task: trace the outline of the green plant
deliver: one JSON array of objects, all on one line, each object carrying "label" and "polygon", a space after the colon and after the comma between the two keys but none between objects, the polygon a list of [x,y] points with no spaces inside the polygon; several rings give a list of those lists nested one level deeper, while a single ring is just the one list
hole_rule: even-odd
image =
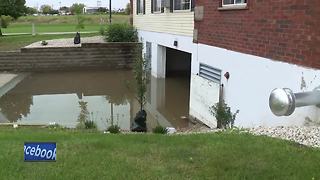
[{"label": "green plant", "polygon": [[90,120],[86,120],[84,123],[85,130],[86,129],[96,129],[97,127],[95,122]]},{"label": "green plant", "polygon": [[99,30],[100,35],[104,36],[105,34],[105,27],[101,26]]},{"label": "green plant", "polygon": [[164,127],[157,125],[159,126],[157,126],[153,129],[153,133],[160,134],[167,134],[167,129]]},{"label": "green plant", "polygon": [[80,109],[80,113],[78,117],[78,121],[77,128],[80,129],[95,129],[97,128],[96,123],[92,120],[90,120],[89,112],[87,108],[87,102],[83,101],[79,101],[79,106],[81,110]]},{"label": "green plant", "polygon": [[141,46],[137,46],[136,51],[137,49],[134,67],[134,71],[136,86],[136,91],[137,99],[140,105],[140,111],[142,111],[146,102],[146,98],[147,86],[148,82],[149,82],[147,74],[148,73],[147,68],[147,63],[145,59],[142,55],[142,48]]},{"label": "green plant", "polygon": [[1,17],[0,15],[0,28],[7,28],[12,20],[13,18],[10,16],[6,16],[2,15]]},{"label": "green plant", "polygon": [[128,24],[111,24],[106,28],[105,35],[105,40],[109,42],[138,42],[138,34],[136,28]]},{"label": "green plant", "polygon": [[84,17],[79,14],[76,15],[77,21],[76,30],[78,30],[78,31],[85,28],[85,27],[84,23],[86,19]]},{"label": "green plant", "polygon": [[107,131],[113,134],[121,133],[120,132],[120,127],[117,125],[112,125],[108,127]]},{"label": "green plant", "polygon": [[223,99],[222,100],[211,107],[210,108],[210,113],[216,118],[217,122],[217,128],[222,128],[224,129],[233,127],[236,116],[239,112],[239,110],[238,110],[234,113],[231,112],[231,108],[227,105]]}]

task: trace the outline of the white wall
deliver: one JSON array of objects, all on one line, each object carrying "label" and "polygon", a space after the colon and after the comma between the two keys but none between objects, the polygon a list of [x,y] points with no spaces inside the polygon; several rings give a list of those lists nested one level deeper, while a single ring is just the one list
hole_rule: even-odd
[{"label": "white wall", "polygon": [[[222,77],[222,82],[225,86],[225,98],[227,102],[232,108],[234,112],[238,109],[240,112],[237,117],[235,124],[242,127],[263,126],[279,126],[285,125],[298,126],[303,125],[306,117],[307,117],[315,121],[319,120],[317,115],[320,109],[315,107],[309,107],[297,108],[293,115],[286,117],[277,117],[272,114],[269,108],[268,102],[270,93],[274,88],[291,88],[294,92],[309,91],[320,85],[320,70],[312,69],[268,59],[251,55],[245,54],[205,45],[199,43],[198,48],[198,60],[202,62],[222,70],[222,75],[226,72],[230,72],[230,78],[227,82],[226,78]],[[306,84],[306,87],[303,87],[303,80]],[[198,69],[198,67],[193,67],[194,69]]]}]

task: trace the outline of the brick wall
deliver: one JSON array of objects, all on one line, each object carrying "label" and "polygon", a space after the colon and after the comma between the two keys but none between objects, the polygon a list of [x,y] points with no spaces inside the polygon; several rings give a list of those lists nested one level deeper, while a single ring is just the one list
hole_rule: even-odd
[{"label": "brick wall", "polygon": [[92,43],[88,44],[84,44],[80,47],[46,48],[22,48],[20,52],[0,52],[0,71],[50,71],[87,69],[128,69],[132,68],[137,51],[136,52],[137,43]]},{"label": "brick wall", "polygon": [[195,27],[198,31],[198,43],[206,44],[245,53],[264,57],[272,59],[315,68],[320,68],[320,0],[248,0],[248,8],[239,10],[217,10],[221,5],[221,0],[196,0],[196,6],[204,6],[204,15],[203,20],[195,22]]}]

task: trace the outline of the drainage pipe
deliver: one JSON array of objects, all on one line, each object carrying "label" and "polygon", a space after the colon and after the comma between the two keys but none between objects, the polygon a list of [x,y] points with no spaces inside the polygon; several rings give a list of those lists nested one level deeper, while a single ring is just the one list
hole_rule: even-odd
[{"label": "drainage pipe", "polygon": [[295,108],[300,107],[316,105],[320,105],[320,88],[315,89],[314,91],[306,92],[295,93],[290,89],[286,88],[280,89],[282,88],[277,88],[272,91],[269,98],[269,106],[272,112],[277,116],[290,116],[295,110]]}]

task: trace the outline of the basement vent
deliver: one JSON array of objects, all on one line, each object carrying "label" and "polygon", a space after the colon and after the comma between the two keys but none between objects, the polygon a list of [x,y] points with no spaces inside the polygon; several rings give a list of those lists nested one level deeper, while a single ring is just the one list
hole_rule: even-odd
[{"label": "basement vent", "polygon": [[220,84],[221,78],[221,70],[217,69],[205,64],[200,63],[199,73],[200,77],[202,77],[209,80]]}]

